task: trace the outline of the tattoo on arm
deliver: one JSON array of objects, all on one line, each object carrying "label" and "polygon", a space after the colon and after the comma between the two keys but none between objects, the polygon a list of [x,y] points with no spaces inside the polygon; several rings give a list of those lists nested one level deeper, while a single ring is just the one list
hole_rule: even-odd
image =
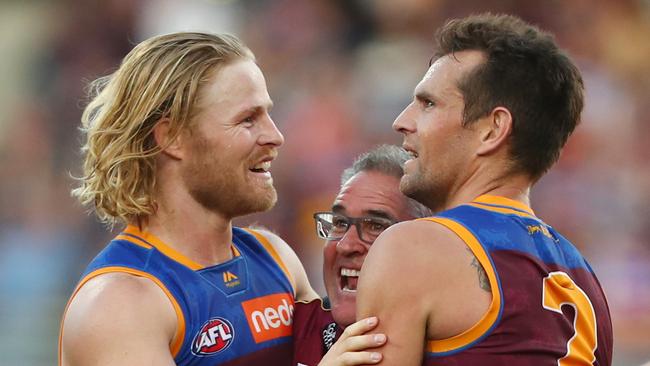
[{"label": "tattoo on arm", "polygon": [[476,257],[473,257],[471,264],[471,266],[475,267],[477,270],[480,288],[486,291],[491,293],[491,287],[485,270],[481,264],[478,261]]}]

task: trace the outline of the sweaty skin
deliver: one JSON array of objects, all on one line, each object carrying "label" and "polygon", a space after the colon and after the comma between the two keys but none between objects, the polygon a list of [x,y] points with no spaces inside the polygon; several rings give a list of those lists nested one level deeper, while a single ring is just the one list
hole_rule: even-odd
[{"label": "sweaty skin", "polygon": [[[268,209],[275,203],[276,195],[268,169],[284,139],[268,113],[272,105],[263,75],[253,60],[243,59],[224,66],[211,76],[201,93],[200,112],[193,123],[192,130],[174,136],[170,133],[168,120],[160,119],[154,131],[156,142],[165,147],[157,159],[158,184],[156,194],[157,211],[147,219],[144,229],[159,238],[174,250],[201,266],[211,266],[232,259],[232,218],[244,214]],[[179,319],[172,303],[159,284],[144,276],[121,273],[107,273],[93,278],[84,284],[72,298],[65,313],[61,336],[61,364],[65,366],[86,365],[175,365],[170,347],[179,339]],[[311,300],[318,296],[309,285],[303,268],[292,249],[278,237],[265,233],[287,267],[296,286],[296,300]]]},{"label": "sweaty skin", "polygon": [[[421,365],[425,340],[443,339],[457,335],[468,329],[482,317],[490,306],[492,295],[480,286],[477,280],[477,270],[471,264],[474,257],[460,238],[444,226],[429,222],[411,221],[396,224],[380,235],[367,257],[361,272],[358,286],[357,317],[376,315],[381,321],[376,331],[387,333],[389,341],[381,349],[385,365]],[[463,100],[456,83],[461,76],[483,61],[483,55],[477,51],[465,51],[437,59],[415,89],[414,99],[395,121],[394,128],[405,135],[404,146],[414,157],[405,163],[405,173],[400,184],[401,191],[437,211],[466,202],[482,194],[493,174],[483,174],[483,166],[479,163],[481,152],[493,141],[485,138],[495,127],[488,118],[469,129],[462,127]],[[497,187],[495,191],[509,191],[509,187]],[[492,136],[504,134],[503,130],[493,132]],[[414,299],[408,301],[408,307],[403,306],[405,299]]]}]

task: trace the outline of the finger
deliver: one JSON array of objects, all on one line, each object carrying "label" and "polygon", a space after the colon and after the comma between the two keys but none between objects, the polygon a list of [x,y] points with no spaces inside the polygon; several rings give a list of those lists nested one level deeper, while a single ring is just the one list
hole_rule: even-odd
[{"label": "finger", "polygon": [[370,318],[365,318],[358,321],[348,326],[343,333],[341,337],[347,337],[360,335],[365,333],[373,329],[377,326],[378,322],[378,317],[368,317]]},{"label": "finger", "polygon": [[379,347],[385,343],[387,339],[385,335],[377,333],[379,334],[370,334],[350,337],[344,340],[342,346],[347,352],[354,351],[359,351],[371,348]]},{"label": "finger", "polygon": [[356,365],[371,364],[375,364],[381,361],[382,357],[383,357],[381,353],[375,352],[349,352],[342,355],[340,359],[343,365],[350,366]]}]

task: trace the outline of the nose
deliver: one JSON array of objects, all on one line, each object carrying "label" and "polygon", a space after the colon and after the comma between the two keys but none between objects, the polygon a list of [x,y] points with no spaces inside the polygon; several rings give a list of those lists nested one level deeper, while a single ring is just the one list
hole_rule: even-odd
[{"label": "nose", "polygon": [[341,255],[348,256],[357,254],[365,254],[368,250],[368,245],[362,242],[355,227],[351,227],[345,234],[338,242],[336,246],[337,253]]},{"label": "nose", "polygon": [[392,127],[396,132],[404,134],[411,133],[415,131],[415,123],[411,115],[410,111],[414,103],[412,102],[400,113],[393,123]]},{"label": "nose", "polygon": [[284,142],[284,137],[275,124],[271,117],[267,114],[265,117],[264,130],[260,137],[259,142],[262,145],[272,145],[277,147],[281,146]]}]

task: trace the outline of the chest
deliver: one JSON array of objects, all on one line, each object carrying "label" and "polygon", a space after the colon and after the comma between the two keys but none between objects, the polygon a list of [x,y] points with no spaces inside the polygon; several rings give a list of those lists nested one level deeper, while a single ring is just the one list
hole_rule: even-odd
[{"label": "chest", "polygon": [[176,295],[184,317],[185,336],[181,350],[176,358],[178,365],[218,365],[252,364],[258,361],[268,364],[268,360],[278,357],[272,364],[283,364],[281,358],[286,358],[286,349],[291,347],[294,304],[293,290],[283,273],[271,264],[253,260],[249,257],[240,256],[228,262],[191,273],[180,275],[175,279],[178,283]]}]

